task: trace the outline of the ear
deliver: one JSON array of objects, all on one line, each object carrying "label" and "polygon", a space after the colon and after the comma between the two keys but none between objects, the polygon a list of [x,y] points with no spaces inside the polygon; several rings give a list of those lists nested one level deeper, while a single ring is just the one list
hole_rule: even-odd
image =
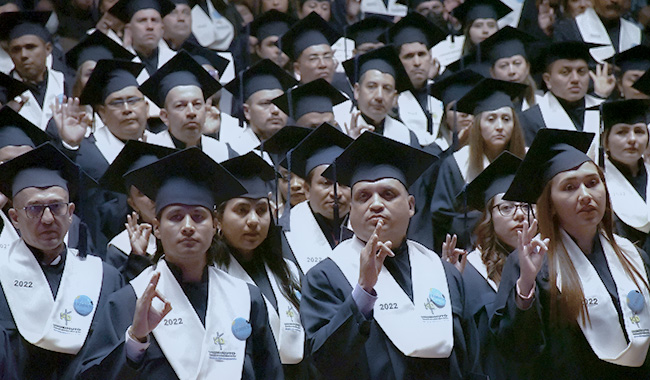
[{"label": "ear", "polygon": [[46,42],[45,44],[45,48],[47,52],[48,55],[51,54],[53,48],[51,42]]},{"label": "ear", "polygon": [[396,89],[394,93],[393,92],[392,108],[396,108],[398,105],[398,101],[399,95]]},{"label": "ear", "polygon": [[551,78],[550,74],[548,72],[544,72],[542,76],[543,81],[544,81],[546,86],[549,91],[551,90],[550,78]]},{"label": "ear", "polygon": [[71,221],[72,221],[72,217],[76,208],[76,205],[74,203],[70,202],[68,208],[68,212],[70,220]]},{"label": "ear", "polygon": [[[165,108],[161,108],[160,111],[159,116],[162,122],[166,125],[168,125],[169,117],[168,119],[168,114]],[[148,104],[147,105],[148,107]],[[148,115],[148,112],[147,113]]]},{"label": "ear", "polygon": [[355,101],[358,101],[359,99],[359,83],[355,83],[353,87],[353,93]]},{"label": "ear", "polygon": [[11,221],[14,227],[14,228],[19,229],[18,220],[18,214],[16,209],[12,208],[11,207],[8,211],[8,214]]},{"label": "ear", "polygon": [[152,227],[154,236],[158,239],[161,239],[161,236],[159,228],[160,224],[156,216],[152,222]]},{"label": "ear", "polygon": [[409,216],[412,217],[414,216],[415,212],[415,199],[413,195],[409,195],[408,198],[409,212]]},{"label": "ear", "polygon": [[301,76],[300,65],[298,61],[297,61],[293,63],[293,67],[294,73],[295,74],[299,77]]},{"label": "ear", "polygon": [[250,114],[250,107],[248,103],[244,102],[243,105],[243,112],[246,120],[250,120],[251,119]]}]

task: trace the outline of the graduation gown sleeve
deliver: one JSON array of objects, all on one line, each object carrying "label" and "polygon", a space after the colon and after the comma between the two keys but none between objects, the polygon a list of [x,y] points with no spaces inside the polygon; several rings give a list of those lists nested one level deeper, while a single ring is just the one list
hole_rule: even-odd
[{"label": "graduation gown sleeve", "polygon": [[526,146],[530,146],[536,135],[538,130],[546,128],[539,105],[536,105],[518,114],[520,118],[520,123],[523,129]]},{"label": "graduation gown sleeve", "polygon": [[7,380],[17,380],[19,379],[18,375],[16,371],[16,366],[15,359],[13,353],[7,333],[4,329],[0,329],[0,378]]}]

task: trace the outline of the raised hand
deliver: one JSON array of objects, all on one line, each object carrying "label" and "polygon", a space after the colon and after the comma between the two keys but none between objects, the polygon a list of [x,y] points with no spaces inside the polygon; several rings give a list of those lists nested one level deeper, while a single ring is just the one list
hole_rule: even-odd
[{"label": "raised hand", "polygon": [[616,85],[616,80],[614,74],[609,72],[609,63],[605,63],[601,64],[596,64],[596,72],[590,71],[589,74],[594,84],[594,93],[602,98],[607,98],[611,94],[614,89]]},{"label": "raised hand", "polygon": [[[157,271],[152,277],[142,296],[137,299],[133,322],[131,326],[131,333],[138,341],[145,341],[147,337],[151,332],[172,309],[171,303],[164,298],[156,289],[161,274]],[[151,305],[154,298],[157,298],[164,303],[163,310],[158,310]]]},{"label": "raised hand", "polygon": [[91,124],[91,119],[84,106],[80,106],[79,98],[69,98],[62,95],[62,99],[56,98],[54,103],[51,107],[55,123],[62,141],[71,146],[75,147],[79,146]]},{"label": "raised hand", "polygon": [[[447,234],[446,239],[442,246],[442,259],[450,263],[456,267],[461,274],[464,270],[467,263],[467,252],[462,249],[456,248],[457,240],[457,235],[454,233],[453,237]],[[459,259],[460,255],[464,255]]]},{"label": "raised hand", "polygon": [[131,246],[131,253],[142,256],[148,255],[146,250],[152,230],[152,226],[147,223],[137,224],[138,214],[133,211],[131,215],[127,215],[127,223],[124,223],[128,233]]},{"label": "raised hand", "polygon": [[354,139],[358,138],[365,130],[374,131],[374,127],[365,123],[359,123],[358,120],[361,115],[361,111],[356,111],[351,114],[351,118],[350,125],[346,124],[344,125],[347,134]]},{"label": "raised hand", "polygon": [[529,226],[527,221],[523,221],[523,230],[518,232],[518,245],[517,249],[518,253],[520,268],[520,276],[517,282],[522,295],[528,295],[535,285],[535,280],[537,275],[541,268],[543,262],[544,256],[548,250],[550,240],[547,238],[543,240],[535,236],[537,232],[537,219]]},{"label": "raised hand", "polygon": [[210,98],[206,103],[206,119],[202,129],[202,133],[207,135],[212,134],[216,134],[219,132],[221,124],[221,115],[220,111],[216,106],[212,104],[212,99]]},{"label": "raised hand", "polygon": [[383,225],[383,221],[381,219],[377,224],[373,233],[361,252],[360,259],[360,265],[359,284],[366,292],[371,293],[377,281],[386,256],[394,257],[395,256],[391,249],[392,245],[392,241],[380,242],[378,234]]}]

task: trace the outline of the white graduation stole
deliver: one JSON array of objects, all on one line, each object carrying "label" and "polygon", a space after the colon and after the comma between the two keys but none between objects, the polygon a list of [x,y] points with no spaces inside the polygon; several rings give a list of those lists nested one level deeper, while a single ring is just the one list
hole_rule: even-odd
[{"label": "white graduation stole", "polygon": [[[378,297],[374,306],[374,318],[395,346],[406,356],[424,358],[448,358],[453,348],[453,319],[451,301],[445,272],[440,258],[433,252],[413,241],[407,240],[413,291],[413,303],[385,267],[383,265],[374,288]],[[360,261],[360,253],[366,244],[356,237],[341,243],[330,257],[337,265],[353,288],[358,282]],[[434,304],[430,294],[436,290],[445,302],[442,306]]]},{"label": "white graduation stole", "polygon": [[12,223],[2,210],[0,210],[0,218],[3,221],[4,225],[0,234],[0,250],[4,250],[8,249],[11,244],[16,240],[20,238]]},{"label": "white graduation stole", "polygon": [[[461,175],[464,181],[467,183],[471,182],[472,178],[469,178],[469,165],[470,149],[468,144],[452,154],[460,170]],[[486,155],[483,158],[483,169],[487,168],[490,164],[490,162]]]},{"label": "white graduation stole", "polygon": [[[636,229],[645,233],[650,232],[650,207],[643,199],[632,185],[618,169],[611,162],[608,157],[605,160],[605,174],[608,190],[612,203],[612,207],[617,216],[626,224]],[[646,199],[650,199],[650,186],[646,186]],[[645,170],[650,174],[650,166],[644,163]]]},{"label": "white graduation stole", "polygon": [[368,13],[402,17],[406,15],[408,8],[404,5],[397,2],[397,0],[388,0],[387,5],[381,0],[361,0],[361,11],[364,13]]},{"label": "white graduation stole", "polygon": [[[601,63],[612,56],[616,53],[611,40],[604,25],[593,8],[587,8],[583,13],[575,17],[576,23],[582,38],[584,42],[597,44],[606,46],[595,47],[590,49],[590,53],[597,61]],[[641,43],[641,30],[629,21],[620,18],[619,47],[619,51],[624,51]]]},{"label": "white graduation stole", "polygon": [[211,0],[206,1],[210,15],[206,14],[204,10],[199,5],[195,5],[191,10],[192,18],[192,33],[200,44],[205,47],[215,50],[227,50],[234,37],[234,28],[228,19],[219,14],[214,7]]},{"label": "white graduation stole", "polygon": [[0,249],[0,281],[17,327],[22,337],[33,345],[52,351],[76,355],[85,342],[100,296],[103,274],[102,260],[94,256],[80,257],[77,250],[68,248],[61,282],[55,299],[42,269],[34,256],[22,239],[18,239],[6,249]]},{"label": "white graduation stole", "polygon": [[[384,131],[383,135],[386,137],[404,144],[410,145],[411,140],[410,131],[404,124],[393,118],[387,115],[385,118],[384,127]],[[358,120],[365,122],[361,116]]]},{"label": "white graduation stole", "polygon": [[330,256],[332,249],[327,239],[324,235],[309,206],[308,201],[304,201],[291,208],[290,227],[290,231],[284,231],[286,237],[292,251],[303,273],[307,273],[310,269],[324,259]]},{"label": "white graduation stole", "polygon": [[201,145],[202,151],[216,162],[220,163],[221,162],[228,160],[228,149],[226,144],[222,142],[211,137],[205,135],[201,135]]},{"label": "white graduation stole", "polygon": [[[55,103],[55,98],[64,93],[64,76],[61,72],[48,68],[48,75],[45,94],[43,103],[43,107],[40,106],[33,93],[29,90],[25,91],[22,95],[27,96],[27,100],[23,105],[18,113],[33,124],[37,126],[44,131],[49,121],[53,114],[50,106]],[[13,78],[22,81],[24,81],[14,69],[13,74]]]},{"label": "white graduation stole", "polygon": [[490,279],[488,275],[487,268],[481,257],[481,253],[477,248],[468,254],[467,260],[477,271],[486,281],[495,292],[499,291],[498,290],[498,285],[494,280]]},{"label": "white graduation stole", "polygon": [[[132,249],[130,239],[127,230],[123,230],[110,241],[106,246],[114,246],[122,252],[128,257],[131,253]],[[151,233],[147,246],[146,251],[149,256],[153,256],[155,253],[157,248],[155,236]]]},{"label": "white graduation stole", "polygon": [[[617,288],[620,305],[622,310],[625,327],[630,343],[627,343],[619,321],[618,314],[608,291],[594,268],[584,254],[572,239],[565,231],[561,229],[562,241],[578,274],[585,297],[589,313],[590,321],[582,322],[582,317],[577,318],[582,331],[594,352],[601,360],[624,366],[635,367],[641,366],[645,361],[650,343],[650,296],[646,288],[638,289],[632,280],[626,274],[610,243],[603,235],[599,234],[601,244],[611,273]],[[647,276],[642,259],[634,246],[628,240],[615,236],[617,243],[627,258],[643,277],[636,280],[642,284],[642,280],[647,281]],[[635,315],[626,302],[628,291],[637,290],[643,294],[645,306],[641,312]],[[561,269],[556,280],[557,287],[561,292]]]},{"label": "white graduation stole", "polygon": [[436,57],[439,61],[442,67],[445,67],[454,62],[460,59],[462,55],[462,48],[464,44],[465,36],[454,36],[448,35],[445,39],[434,46],[432,48],[430,51],[433,57]]},{"label": "white graduation stole", "polygon": [[111,133],[108,127],[95,130],[94,134],[95,140],[95,144],[98,149],[109,164],[113,164],[112,163],[123,148],[126,143],[123,142]]},{"label": "white graduation stole", "polygon": [[153,331],[153,335],[176,374],[181,380],[194,379],[216,379],[228,374],[232,379],[241,378],[245,353],[246,341],[237,339],[232,332],[233,321],[237,318],[250,319],[250,294],[246,283],[229,275],[213,266],[208,266],[208,298],[205,327],[164,260],[160,260],[157,264],[146,269],[130,283],[134,289],[136,296],[141,298],[154,272],[160,272],[160,278],[156,289],[172,304],[172,309]]},{"label": "white graduation stole", "polygon": [[519,23],[523,7],[524,1],[522,0],[505,0],[502,2],[513,10],[505,16],[498,20],[498,28],[500,29],[507,25],[517,29]]},{"label": "white graduation stole", "polygon": [[[265,263],[266,273],[277,301],[278,310],[275,309],[272,304],[263,293],[268,314],[270,326],[279,352],[282,364],[297,364],[303,359],[304,343],[305,334],[301,324],[299,312],[293,306],[285,297],[281,291],[279,281]],[[256,285],[251,277],[234,257],[230,254],[230,263],[228,268],[224,268],[230,275],[243,280],[252,285]],[[289,267],[296,283],[299,283],[299,276],[297,267],[292,262],[285,259],[285,261]]]},{"label": "white graduation stole", "polygon": [[432,118],[432,133],[428,132],[427,117],[420,104],[411,91],[405,91],[399,94],[398,100],[399,114],[403,124],[408,128],[415,133],[420,144],[424,146],[432,144],[439,133],[441,119],[443,111],[443,107],[442,102],[428,95],[427,96],[427,106]]}]

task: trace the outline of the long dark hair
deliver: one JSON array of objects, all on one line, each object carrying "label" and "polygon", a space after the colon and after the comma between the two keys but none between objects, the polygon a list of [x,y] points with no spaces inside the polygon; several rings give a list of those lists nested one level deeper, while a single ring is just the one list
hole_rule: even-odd
[{"label": "long dark hair", "polygon": [[488,278],[499,284],[501,279],[501,275],[507,258],[510,252],[504,243],[500,241],[494,230],[494,223],[492,217],[492,211],[495,201],[493,196],[487,203],[480,222],[475,229],[475,234],[477,237],[477,246],[481,254],[481,258],[487,269]]}]

